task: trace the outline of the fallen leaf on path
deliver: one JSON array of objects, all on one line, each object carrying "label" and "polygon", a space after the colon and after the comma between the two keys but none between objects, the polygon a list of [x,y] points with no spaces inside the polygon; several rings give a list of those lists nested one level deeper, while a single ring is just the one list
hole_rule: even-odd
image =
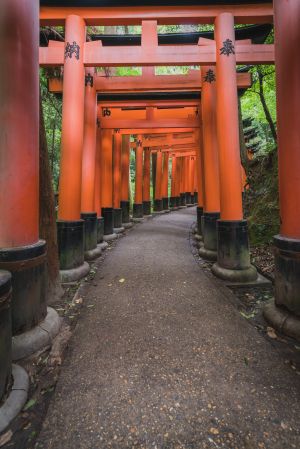
[{"label": "fallen leaf on path", "polygon": [[277,339],[277,336],[274,329],[271,327],[267,327],[267,334],[270,338],[275,339]]},{"label": "fallen leaf on path", "polygon": [[0,447],[4,446],[4,445],[10,441],[13,435],[12,431],[10,430],[1,436],[0,437]]},{"label": "fallen leaf on path", "polygon": [[122,277],[119,281],[120,283],[124,283],[125,281],[124,277],[123,279]]},{"label": "fallen leaf on path", "polygon": [[219,434],[219,430],[215,428],[210,428],[210,433],[214,434],[215,435]]},{"label": "fallen leaf on path", "polygon": [[255,317],[255,313],[247,314],[243,312],[240,312],[240,313],[244,318],[249,319],[253,318]]},{"label": "fallen leaf on path", "polygon": [[33,398],[29,400],[25,405],[23,409],[25,411],[34,406],[36,402],[36,399],[33,399]]}]

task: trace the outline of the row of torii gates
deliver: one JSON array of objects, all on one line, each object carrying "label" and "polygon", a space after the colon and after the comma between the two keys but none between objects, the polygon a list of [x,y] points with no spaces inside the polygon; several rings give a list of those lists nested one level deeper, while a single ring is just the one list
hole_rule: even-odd
[{"label": "row of torii gates", "polygon": [[[40,10],[37,0],[2,0],[0,22],[1,67],[0,72],[1,121],[0,142],[0,206],[1,210],[0,233],[0,327],[3,331],[0,354],[0,399],[4,393],[11,370],[10,317],[8,310],[12,284],[12,334],[18,336],[35,328],[47,315],[45,291],[46,243],[39,239],[39,149],[38,140],[39,118],[39,67],[62,67],[63,78],[49,79],[49,90],[63,93],[61,160],[57,227],[62,279],[70,281],[86,275],[90,268],[84,258],[93,259],[101,252],[103,238],[107,241],[118,229],[129,224],[129,157],[131,147],[136,151],[136,174],[133,216],[138,219],[151,214],[150,181],[151,154],[155,154],[155,182],[154,211],[159,212],[171,208],[197,203],[198,232],[203,234],[202,256],[217,260],[212,269],[216,276],[235,282],[251,282],[257,279],[257,271],[250,261],[247,222],[243,217],[242,198],[243,187],[239,135],[238,90],[252,85],[249,73],[237,73],[237,65],[275,64],[277,76],[280,210],[281,222],[280,234],[274,238],[276,271],[274,317],[280,321],[282,312],[299,323],[300,303],[300,136],[298,120],[298,108],[300,103],[298,46],[300,42],[300,2],[296,0],[253,1],[227,2],[212,1],[184,2],[185,6],[179,5],[155,7],[151,0],[142,6],[122,6],[122,2],[85,1],[73,2],[42,0]],[[214,39],[200,38],[195,45],[158,45],[157,24],[214,24]],[[131,25],[142,25],[141,45],[104,46],[100,41],[86,41],[86,26],[91,25]],[[275,21],[275,45],[254,44],[248,39],[236,40],[234,24],[271,24]],[[60,25],[65,27],[65,42],[50,41],[47,47],[39,47],[39,26]],[[96,67],[143,66],[142,76],[105,78]],[[190,66],[199,65],[202,70],[190,70],[187,75],[155,75],[154,66]],[[171,195],[168,189],[170,159],[171,163]],[[130,139],[131,135],[137,136],[133,143]]]}]

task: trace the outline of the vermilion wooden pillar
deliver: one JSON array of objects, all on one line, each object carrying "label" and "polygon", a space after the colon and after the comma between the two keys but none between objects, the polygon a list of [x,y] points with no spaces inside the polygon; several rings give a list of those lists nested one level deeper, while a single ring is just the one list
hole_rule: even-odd
[{"label": "vermilion wooden pillar", "polygon": [[121,200],[120,204],[122,211],[122,224],[126,227],[130,222],[130,212],[129,189],[129,175],[130,153],[130,135],[122,135],[122,142],[121,165]]},{"label": "vermilion wooden pillar", "polygon": [[300,205],[300,132],[299,121],[300,87],[299,83],[300,63],[299,53],[300,35],[300,2],[296,0],[290,0],[282,1],[274,0],[275,32],[275,63],[276,67],[278,146],[279,180],[280,214],[281,221],[280,234],[275,236],[274,240],[275,248],[275,304],[281,306],[299,318],[294,323],[294,333],[288,318],[278,307],[270,311],[269,317],[274,325],[284,321],[283,330],[296,338],[300,339]]},{"label": "vermilion wooden pillar", "polygon": [[171,188],[170,207],[172,209],[177,208],[176,198],[177,194],[176,187],[177,165],[177,159],[175,155],[172,155],[172,163],[171,182]]},{"label": "vermilion wooden pillar", "polygon": [[216,232],[217,221],[220,217],[220,194],[219,171],[218,150],[216,104],[217,99],[216,84],[216,71],[215,67],[205,66],[201,68],[202,76],[202,89],[201,100],[202,109],[203,163],[205,190],[205,200],[202,231],[203,235],[203,247],[201,247],[199,252],[202,258],[213,261],[217,259],[217,230]]},{"label": "vermilion wooden pillar", "polygon": [[101,139],[102,141],[101,132],[101,128],[99,124],[97,125],[96,138],[96,148],[95,169],[95,174],[94,195],[94,209],[97,213],[97,217],[101,217]]},{"label": "vermilion wooden pillar", "polygon": [[[46,248],[45,242],[39,239],[39,66],[38,62],[39,48],[39,2],[35,0],[31,1],[19,0],[2,0],[0,8],[0,99],[0,209],[1,213],[0,226],[0,269],[12,272],[13,295],[12,300],[12,329],[14,334],[29,330],[46,316],[46,301],[45,266]],[[11,316],[9,303],[10,275],[3,271],[0,277],[1,296],[5,293],[8,299],[2,298],[5,302],[6,314],[8,320],[0,334],[0,365],[0,393],[1,397],[7,379],[10,375],[11,361]],[[26,79],[26,88],[23,84]]]},{"label": "vermilion wooden pillar", "polygon": [[162,178],[162,194],[163,210],[168,210],[169,208],[168,186],[169,180],[169,152],[165,152],[164,155],[163,163]]},{"label": "vermilion wooden pillar", "polygon": [[83,50],[86,32],[84,19],[75,15],[69,15],[65,23],[65,52],[63,88],[62,129],[61,152],[61,162],[59,188],[59,197],[58,220],[57,224],[60,264],[63,279],[69,281],[78,279],[87,273],[88,265],[84,263],[84,221],[80,219],[81,206],[82,162],[84,118],[85,74],[83,62]]},{"label": "vermilion wooden pillar", "polygon": [[202,118],[202,113],[200,109],[199,113],[200,117],[199,118],[200,125],[197,131],[196,135],[197,139],[196,154],[196,170],[197,186],[198,196],[197,217],[197,230],[198,238],[202,238],[202,221],[204,202],[204,181],[203,158],[203,141]]},{"label": "vermilion wooden pillar", "polygon": [[191,193],[190,174],[190,170],[191,160],[189,156],[187,157],[185,157],[185,186],[186,204],[187,206],[191,206]]},{"label": "vermilion wooden pillar", "polygon": [[94,68],[89,68],[85,70],[85,89],[84,112],[84,132],[83,147],[82,170],[81,206],[81,218],[85,221],[84,232],[84,248],[86,260],[93,260],[101,255],[101,249],[97,247],[97,213],[94,209],[95,193],[96,148],[97,120],[97,103],[96,92],[94,84]]},{"label": "vermilion wooden pillar", "polygon": [[195,162],[194,179],[194,190],[195,204],[198,204],[198,182],[197,177],[196,160],[196,155],[195,157]]},{"label": "vermilion wooden pillar", "polygon": [[65,56],[63,86],[62,132],[61,155],[60,181],[59,186],[59,210],[58,214],[59,220],[72,221],[80,220],[81,204],[82,155],[83,143],[84,115],[85,73],[83,63],[83,48],[85,40],[85,23],[81,17],[73,15],[67,16],[65,27]]},{"label": "vermilion wooden pillar", "polygon": [[217,108],[217,122],[219,157],[221,219],[217,225],[218,251],[217,263],[213,267],[213,273],[219,277],[232,282],[243,282],[252,281],[257,278],[257,271],[250,263],[247,221],[243,220],[241,182],[238,109],[235,45],[234,18],[232,14],[226,12],[219,15],[215,22],[216,60]]},{"label": "vermilion wooden pillar", "polygon": [[160,149],[156,154],[156,176],[155,189],[154,210],[156,212],[160,212],[163,210],[162,201],[161,191],[162,183],[162,153]]},{"label": "vermilion wooden pillar", "polygon": [[113,151],[113,194],[114,224],[114,228],[118,230],[122,230],[122,210],[120,206],[121,196],[121,163],[122,141],[122,135],[120,134],[120,130],[114,130]]},{"label": "vermilion wooden pillar", "polygon": [[149,148],[145,148],[144,151],[144,162],[143,183],[143,214],[147,216],[151,215],[151,208],[150,189],[150,177],[151,167],[150,158],[151,152]]},{"label": "vermilion wooden pillar", "polygon": [[194,196],[195,188],[195,159],[192,155],[190,159],[190,163],[189,180],[190,186],[189,190],[191,191],[191,204],[194,204],[195,200]]},{"label": "vermilion wooden pillar", "polygon": [[133,206],[133,219],[143,219],[143,149],[142,140],[143,136],[138,134],[137,138],[135,154],[135,200]]},{"label": "vermilion wooden pillar", "polygon": [[94,209],[97,214],[97,243],[100,244],[103,242],[104,230],[104,220],[101,214],[101,139],[102,141],[101,132],[101,128],[99,122],[97,126],[96,139],[96,150],[95,169],[95,173],[94,196]]},{"label": "vermilion wooden pillar", "polygon": [[84,213],[94,212],[95,179],[96,144],[96,129],[97,111],[96,92],[93,81],[94,73],[94,68],[88,68],[85,72],[85,86],[84,117],[84,133],[83,146],[82,169],[81,207],[81,211]]},{"label": "vermilion wooden pillar", "polygon": [[186,207],[186,157],[181,157],[180,160],[180,167],[181,165],[180,172],[180,201],[181,207]]},{"label": "vermilion wooden pillar", "polygon": [[101,156],[101,195],[102,215],[104,219],[104,235],[106,239],[108,235],[109,236],[114,235],[113,204],[113,152],[112,154],[113,146],[113,134],[112,130],[108,129],[102,129]]},{"label": "vermilion wooden pillar", "polygon": [[177,157],[176,158],[176,166],[175,185],[175,189],[176,203],[176,207],[180,207],[181,203],[180,191],[181,173],[181,158]]}]

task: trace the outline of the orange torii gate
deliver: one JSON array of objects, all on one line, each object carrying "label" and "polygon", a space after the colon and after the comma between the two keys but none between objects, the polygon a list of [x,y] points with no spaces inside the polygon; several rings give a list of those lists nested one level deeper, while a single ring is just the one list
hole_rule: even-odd
[{"label": "orange torii gate", "polygon": [[[68,272],[78,276],[84,272],[83,236],[84,228],[80,219],[81,199],[82,151],[84,139],[85,67],[127,65],[199,65],[216,67],[216,122],[220,179],[220,209],[221,219],[218,223],[218,263],[214,270],[220,277],[247,280],[254,278],[254,270],[250,267],[246,224],[243,220],[239,187],[239,174],[236,63],[274,63],[274,46],[235,43],[234,23],[272,23],[273,9],[271,2],[232,5],[188,6],[160,7],[159,11],[153,7],[69,7],[53,8],[45,6],[47,0],[42,0],[40,18],[43,25],[65,25],[65,44],[51,44],[49,48],[40,49],[40,61],[43,66],[64,65],[63,89],[64,93],[63,112],[61,199],[59,242],[61,251],[66,250],[67,260],[72,259],[73,265]],[[12,272],[13,298],[13,333],[19,333],[31,329],[46,316],[45,279],[45,243],[39,239],[38,195],[38,38],[39,3],[19,0],[2,0],[1,5],[10,13],[0,15],[1,75],[1,100],[0,109],[2,131],[0,135],[1,160],[0,197],[1,216],[0,237],[0,268]],[[300,99],[299,79],[293,74],[300,72],[298,53],[300,6],[299,0],[274,0],[278,113],[280,199],[281,229],[275,240],[276,252],[275,300],[277,305],[285,306],[283,310],[273,306],[269,319],[283,315],[284,331],[291,332],[290,322],[299,329],[300,301],[300,236],[299,221],[300,173],[298,110]],[[156,20],[159,24],[194,23],[215,23],[215,42],[212,46],[200,40],[199,45],[178,46],[158,46],[155,30]],[[86,42],[86,25],[140,24],[144,22],[142,44],[135,49],[102,47],[99,42]],[[7,350],[0,354],[0,398],[11,375],[10,349],[7,345]],[[0,274],[1,298],[8,305],[12,278],[7,271]],[[197,149],[197,180],[201,188],[202,157]],[[101,144],[104,148],[111,144],[110,129],[104,129]],[[28,88],[24,89],[24,77],[11,77],[11,66],[16,73],[25,75]],[[133,130],[123,129],[120,134],[126,137]],[[7,324],[6,333],[8,342],[11,326]],[[233,234],[236,243],[226,237]],[[149,128],[134,130],[147,133]],[[18,117],[18,132],[16,132],[16,117]],[[186,130],[193,131],[193,127],[187,126]],[[100,175],[106,177],[104,168]],[[159,132],[167,132],[162,126]]]},{"label": "orange torii gate", "polygon": [[[63,81],[64,101],[63,117],[74,116],[74,109],[83,116],[83,103],[77,89],[83,91],[83,83],[84,67],[111,66],[123,65],[128,66],[193,65],[217,65],[217,85],[220,108],[217,108],[217,119],[221,156],[223,151],[228,152],[229,158],[220,157],[221,217],[226,227],[232,226],[232,241],[224,240],[220,223],[219,243],[220,253],[213,272],[222,277],[255,279],[257,275],[250,263],[249,250],[244,253],[243,261],[239,259],[240,252],[236,246],[242,236],[247,239],[242,244],[247,246],[248,239],[245,231],[247,224],[243,220],[240,185],[239,125],[238,124],[236,64],[274,63],[274,45],[252,44],[247,41],[235,41],[234,24],[234,11],[218,13],[215,17],[215,33],[216,41],[199,40],[198,45],[184,46],[158,45],[157,20],[142,20],[142,30],[141,45],[134,47],[118,47],[102,46],[100,41],[84,42],[85,22],[82,16],[87,10],[81,10],[81,15],[70,15],[65,18],[65,43],[57,42],[50,42],[48,47],[40,49],[40,66],[57,66],[64,65],[64,77]],[[106,117],[101,118],[101,129],[110,129],[134,127],[138,128],[179,127],[198,127],[199,123],[197,119],[191,120],[177,119],[171,123],[166,119],[162,119],[160,123],[150,116],[143,120],[136,120],[134,125],[124,119],[121,125],[117,125],[117,121]],[[66,133],[63,126],[62,139],[62,153],[61,180],[65,179],[70,167],[75,164],[81,168],[81,161],[79,148],[81,139],[76,132]],[[73,210],[68,212],[64,207],[59,207],[59,217],[61,221],[73,219],[80,214],[80,204],[72,199],[77,190],[72,188],[72,183],[63,182],[59,185],[63,204],[72,204]],[[74,146],[78,148],[78,157],[74,159]],[[221,138],[222,129],[231,130]],[[230,257],[224,260],[223,254],[233,255],[229,264]],[[226,115],[224,115],[224,104],[226,104]],[[156,161],[160,164],[159,153]],[[201,160],[198,156],[198,167]]]}]

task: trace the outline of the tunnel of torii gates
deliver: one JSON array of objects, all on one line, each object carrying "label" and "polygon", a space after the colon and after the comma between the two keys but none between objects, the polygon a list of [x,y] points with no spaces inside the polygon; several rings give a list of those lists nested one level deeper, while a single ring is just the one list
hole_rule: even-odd
[{"label": "tunnel of torii gates", "polygon": [[[82,2],[41,0],[41,9],[37,0],[2,0],[0,20],[0,111],[1,121],[0,144],[0,205],[1,211],[0,234],[0,339],[0,399],[11,372],[10,319],[14,338],[38,325],[46,317],[46,242],[39,239],[39,67],[63,67],[63,80],[52,80],[63,94],[61,162],[57,226],[62,280],[73,280],[85,275],[89,268],[85,259],[96,257],[100,252],[104,226],[104,238],[113,235],[116,228],[128,223],[128,173],[130,136],[135,135],[136,175],[134,216],[139,218],[150,213],[150,155],[153,154],[155,182],[154,211],[168,208],[168,159],[172,159],[170,207],[175,208],[186,203],[198,202],[198,233],[203,235],[203,257],[217,260],[211,269],[215,275],[234,282],[249,282],[257,280],[257,272],[250,262],[247,223],[243,217],[238,102],[238,86],[246,88],[250,81],[247,74],[237,74],[237,65],[275,64],[277,79],[280,215],[281,221],[280,234],[274,237],[276,271],[274,314],[287,313],[300,322],[300,131],[298,116],[300,100],[300,61],[298,53],[300,38],[300,1],[293,0],[223,2],[210,0],[177,2],[162,2],[148,1],[129,7],[118,1],[87,0]],[[86,27],[90,25],[142,25],[142,35],[139,45],[102,45],[101,40],[86,42]],[[175,43],[164,45],[158,42],[157,25],[182,23],[199,24],[214,24],[214,35],[212,39],[201,38],[194,44]],[[275,45],[254,44],[248,39],[236,39],[234,24],[270,24],[275,23]],[[105,79],[94,72],[99,67],[113,67],[118,66],[145,66],[144,74],[135,80]],[[186,77],[156,77],[147,66],[201,66],[201,71],[190,72]],[[39,26],[58,25],[65,27],[65,42],[50,41],[48,46],[39,48]],[[9,311],[10,297],[12,297],[12,315]]]}]

